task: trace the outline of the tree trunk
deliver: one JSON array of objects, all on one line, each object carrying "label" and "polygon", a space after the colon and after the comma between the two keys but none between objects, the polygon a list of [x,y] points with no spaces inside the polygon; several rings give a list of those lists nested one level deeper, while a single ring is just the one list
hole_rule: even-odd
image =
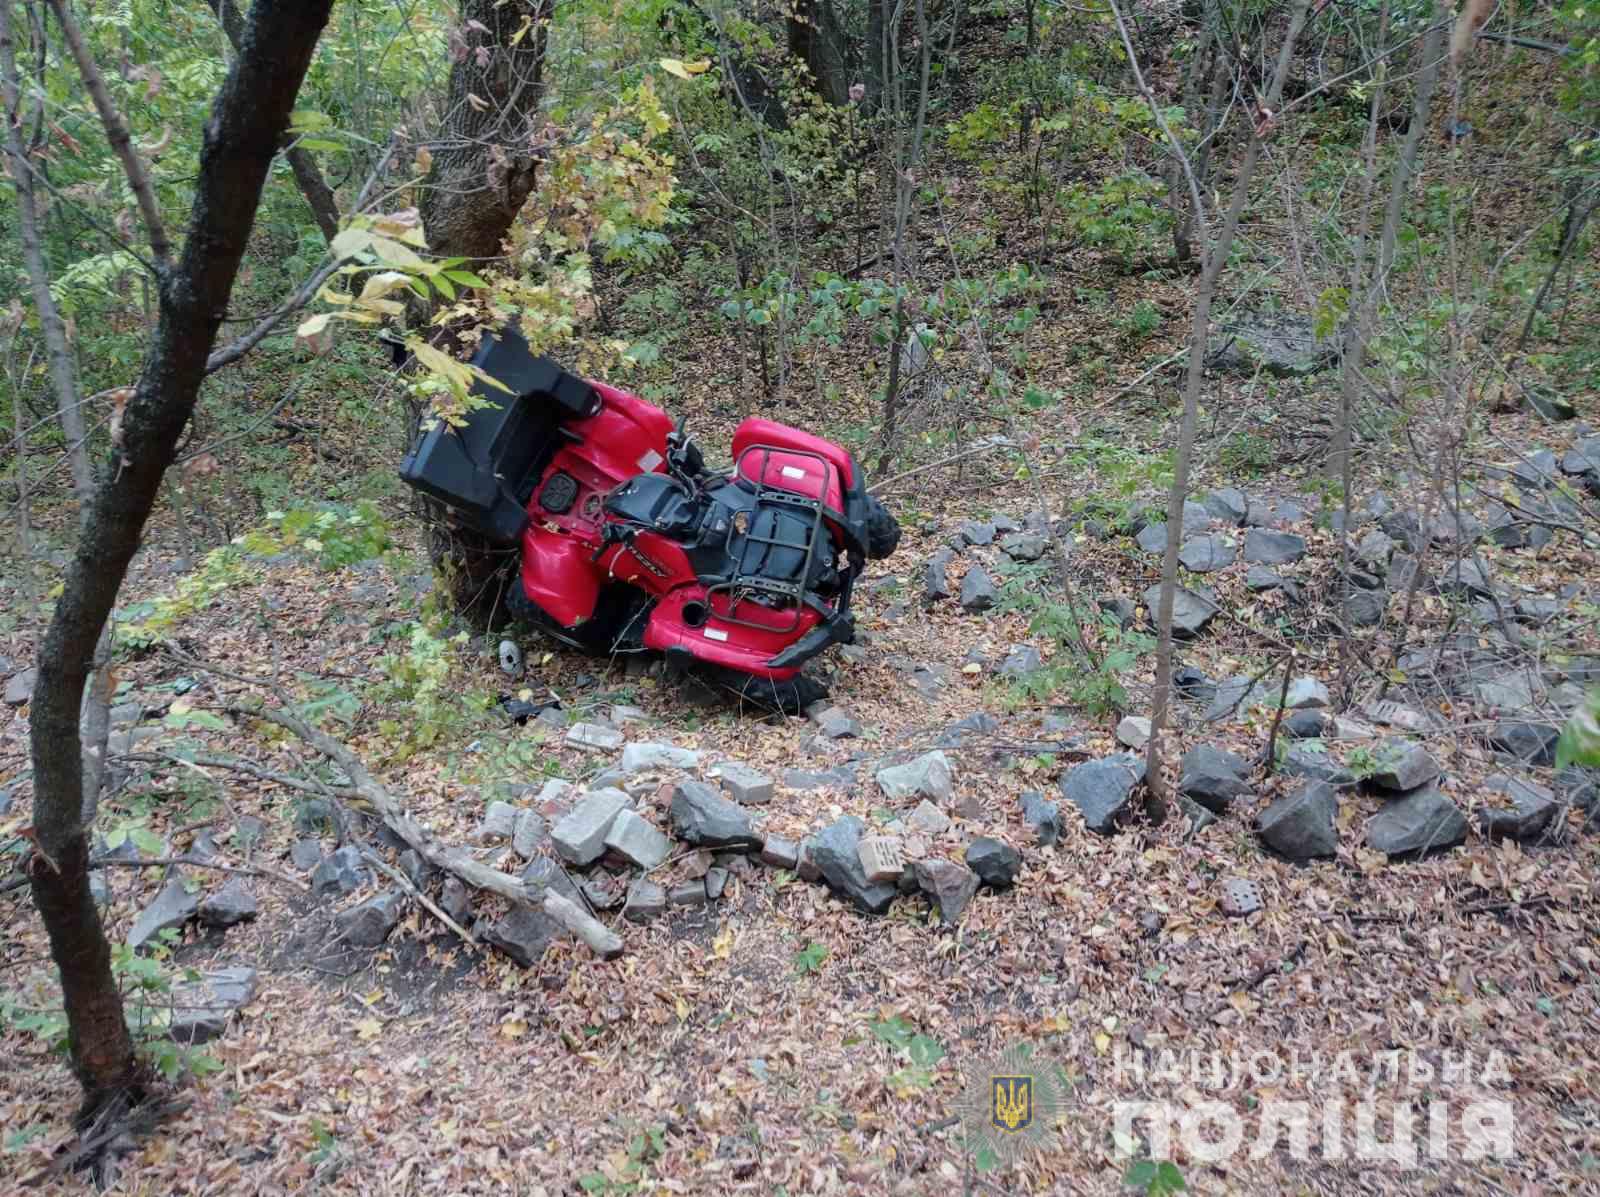
[{"label": "tree trunk", "polygon": [[[334,193],[327,183],[313,155],[307,150],[294,144],[292,138],[286,143],[285,156],[298,185],[325,240],[331,242],[339,230],[340,218]],[[233,0],[208,0],[231,46],[238,52],[244,20]]]},{"label": "tree trunk", "polygon": [[532,148],[539,128],[543,62],[550,7],[548,0],[461,0],[460,23],[448,32],[452,62],[443,127],[431,145],[433,163],[422,194],[421,212],[430,250],[441,256],[483,260],[501,256],[503,240],[534,187],[536,162]]},{"label": "tree trunk", "polygon": [[97,485],[40,656],[31,720],[36,852],[27,864],[36,906],[43,917],[61,976],[74,1069],[86,1096],[80,1117],[89,1117],[120,1094],[138,1091],[140,1078],[110,964],[109,949],[87,886],[88,841],[82,818],[83,790],[79,711],[96,648],[182,431],[190,419],[270,167],[333,0],[256,0],[245,23],[239,54],[221,88],[206,127],[183,255],[161,280],[158,323],[133,398],[126,404],[118,459]]},{"label": "tree trunk", "polygon": [[789,52],[808,67],[818,94],[829,104],[837,107],[848,103],[849,81],[846,77],[846,66],[842,49],[841,35],[831,0],[796,0],[793,9],[786,19]]},{"label": "tree trunk", "polygon": [[[1225,268],[1249,192],[1266,128],[1256,127],[1249,138],[1244,160],[1239,166],[1229,206],[1215,244],[1207,247],[1197,293],[1190,335],[1182,417],[1168,506],[1167,536],[1156,615],[1158,634],[1157,660],[1146,768],[1146,783],[1151,795],[1149,814],[1157,821],[1165,814],[1166,787],[1162,769],[1161,740],[1170,704],[1173,652],[1172,623],[1184,505],[1187,498],[1204,363],[1209,336],[1209,314],[1219,278]],[[1310,0],[1297,0],[1263,105],[1268,111],[1276,112],[1296,42],[1306,21]]]}]

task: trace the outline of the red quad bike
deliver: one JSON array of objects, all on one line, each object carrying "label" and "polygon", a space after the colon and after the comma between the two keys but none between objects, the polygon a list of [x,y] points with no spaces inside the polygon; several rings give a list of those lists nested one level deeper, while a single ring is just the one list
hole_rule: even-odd
[{"label": "red quad bike", "polygon": [[747,418],[733,434],[731,473],[715,473],[665,412],[632,394],[569,374],[547,358],[534,356],[515,328],[483,339],[471,362],[510,389],[510,395],[479,382],[473,390],[492,405],[473,410],[459,430],[440,425],[424,433],[399,470],[403,481],[446,506],[450,519],[496,544],[520,548],[519,577],[508,589],[510,614],[577,648],[599,655],[654,650],[761,705],[795,713],[826,694],[800,667],[831,645],[852,643],[851,590],[867,559],[887,558],[900,541],[898,521],[865,489],[862,471],[846,450],[821,438],[765,419]]}]

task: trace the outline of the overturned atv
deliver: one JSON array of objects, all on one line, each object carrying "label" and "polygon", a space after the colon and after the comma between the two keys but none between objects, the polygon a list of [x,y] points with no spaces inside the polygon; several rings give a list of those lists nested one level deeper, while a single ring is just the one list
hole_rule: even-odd
[{"label": "overturned atv", "polygon": [[695,669],[752,701],[794,712],[823,695],[822,687],[799,673],[804,664],[831,645],[852,642],[851,591],[867,560],[889,557],[901,537],[896,519],[865,488],[861,470],[846,449],[813,435],[760,418],[745,419],[733,436],[731,473],[709,472],[699,451],[660,409],[626,392],[571,375],[546,358],[534,356],[514,328],[484,339],[471,362],[509,388],[510,394],[479,384],[475,391],[491,405],[470,411],[465,427],[426,430],[400,468],[402,480],[444,506],[448,518],[469,534],[518,552],[518,568],[504,598],[513,615],[582,650],[601,655],[658,650],[674,664]]}]

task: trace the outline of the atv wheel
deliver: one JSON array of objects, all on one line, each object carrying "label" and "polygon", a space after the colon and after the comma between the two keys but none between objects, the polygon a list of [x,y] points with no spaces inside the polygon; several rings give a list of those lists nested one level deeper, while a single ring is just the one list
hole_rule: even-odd
[{"label": "atv wheel", "polygon": [[714,687],[731,693],[741,703],[787,715],[802,715],[811,704],[827,697],[828,691],[824,685],[802,674],[782,681],[748,674],[724,667],[697,664],[694,669]]},{"label": "atv wheel", "polygon": [[528,598],[519,576],[507,589],[506,604],[514,618],[592,656],[609,656],[616,652],[637,650],[644,622],[643,613],[650,600],[635,588],[621,585],[608,586],[601,591],[592,617],[572,629],[562,626]]},{"label": "atv wheel", "polygon": [[875,561],[885,559],[893,554],[901,538],[901,530],[896,518],[879,499],[868,494],[867,499],[866,546],[867,556]]}]

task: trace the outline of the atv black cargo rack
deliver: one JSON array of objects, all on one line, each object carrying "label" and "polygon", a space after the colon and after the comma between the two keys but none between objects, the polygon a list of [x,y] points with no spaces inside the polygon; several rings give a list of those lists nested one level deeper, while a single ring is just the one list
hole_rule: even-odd
[{"label": "atv black cargo rack", "polygon": [[601,404],[600,396],[588,382],[567,372],[548,358],[534,355],[517,328],[509,325],[497,335],[485,335],[470,362],[509,388],[509,393],[478,380],[470,391],[490,404],[467,412],[465,425],[455,429],[441,421],[423,433],[400,467],[399,476],[409,485],[445,505],[459,523],[497,544],[514,544],[529,521],[525,507],[558,442],[562,423],[595,415]]},{"label": "atv black cargo rack", "polygon": [[[742,452],[734,467],[734,477],[751,482],[755,492],[747,529],[741,534],[730,528],[729,551],[735,566],[727,578],[707,587],[707,603],[715,610],[714,597],[721,592],[728,595],[728,612],[718,612],[718,618],[740,626],[782,634],[793,632],[801,622],[820,537],[824,535],[824,502],[765,482],[772,454],[781,453],[785,458],[802,457],[817,463],[825,480],[836,472],[834,465],[818,453],[786,447],[753,444]],[[745,602],[757,601],[754,595],[768,595],[786,600],[792,617],[785,627],[744,617],[738,613]],[[783,537],[783,520],[772,519],[773,536],[760,532],[762,510],[773,512],[800,512],[809,516],[800,540]],[[801,567],[794,574],[799,582],[786,582],[771,576],[768,559],[775,550],[802,553]],[[748,457],[761,454],[760,468],[752,473],[743,468]]]}]

